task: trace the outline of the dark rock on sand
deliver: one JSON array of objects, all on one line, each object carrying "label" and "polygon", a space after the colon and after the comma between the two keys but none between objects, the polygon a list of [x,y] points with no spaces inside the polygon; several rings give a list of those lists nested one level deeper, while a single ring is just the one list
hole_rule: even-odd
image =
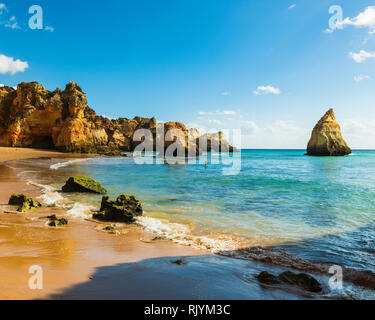
[{"label": "dark rock on sand", "polygon": [[341,129],[339,125],[336,120],[335,115],[331,108],[319,121],[315,126],[312,132],[311,138],[308,144],[307,149],[307,155],[318,156],[344,156],[350,154],[352,152],[344,140],[341,134]]},{"label": "dark rock on sand", "polygon": [[81,176],[76,176],[68,179],[66,183],[62,188],[63,193],[64,192],[86,192],[91,193],[106,194],[107,190],[99,183],[90,178]]},{"label": "dark rock on sand", "polygon": [[113,226],[107,226],[102,229],[105,231],[109,231],[113,232],[116,231],[115,227]]},{"label": "dark rock on sand", "polygon": [[10,198],[8,204],[11,205],[17,205],[18,207],[17,211],[20,212],[28,212],[33,211],[38,208],[42,207],[42,204],[36,200],[33,199],[22,194],[13,194]]},{"label": "dark rock on sand", "polygon": [[309,275],[304,273],[296,274],[289,271],[284,272],[276,276],[265,271],[263,271],[256,277],[261,283],[270,284],[284,284],[296,286],[304,290],[311,292],[318,293],[322,291],[322,288],[320,284],[316,279]]},{"label": "dark rock on sand", "polygon": [[47,217],[50,221],[48,225],[52,227],[57,227],[64,226],[68,224],[68,220],[65,218],[58,219],[56,216],[57,215],[52,215],[48,217]]},{"label": "dark rock on sand", "polygon": [[133,196],[121,195],[114,201],[110,200],[107,196],[102,198],[101,208],[99,213],[93,214],[93,218],[98,220],[114,222],[135,223],[135,217],[143,215],[143,210],[140,201]]}]

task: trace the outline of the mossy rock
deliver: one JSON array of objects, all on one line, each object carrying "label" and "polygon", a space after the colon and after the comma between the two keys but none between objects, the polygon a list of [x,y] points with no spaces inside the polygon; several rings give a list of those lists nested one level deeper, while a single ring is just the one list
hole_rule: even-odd
[{"label": "mossy rock", "polygon": [[307,274],[303,273],[298,274],[288,271],[282,273],[277,276],[269,273],[263,270],[256,278],[262,283],[271,285],[276,284],[284,284],[296,286],[304,290],[311,292],[318,293],[322,291],[322,288],[319,282],[313,277]]},{"label": "mossy rock", "polygon": [[48,217],[48,219],[51,221],[48,224],[49,226],[54,227],[59,227],[63,226],[68,225],[68,220],[65,218],[58,219],[56,216],[57,215],[53,215]]},{"label": "mossy rock", "polygon": [[32,199],[32,198],[22,194],[13,194],[10,198],[8,203],[10,204],[8,205],[14,205],[18,206],[17,212],[28,212],[33,211],[43,206],[42,205],[42,204],[36,200]]},{"label": "mossy rock", "polygon": [[67,193],[74,192],[82,192],[91,193],[106,194],[107,190],[99,183],[90,178],[82,176],[76,176],[68,179],[66,183],[62,188],[62,191]]},{"label": "mossy rock", "polygon": [[111,226],[106,226],[106,227],[102,229],[105,231],[109,231],[113,232],[116,231],[115,227]]},{"label": "mossy rock", "polygon": [[140,201],[133,196],[121,195],[114,201],[110,200],[110,198],[106,196],[102,198],[101,208],[99,213],[93,214],[93,218],[103,221],[116,222],[122,222],[130,224],[135,222],[135,217],[143,215],[143,210]]}]

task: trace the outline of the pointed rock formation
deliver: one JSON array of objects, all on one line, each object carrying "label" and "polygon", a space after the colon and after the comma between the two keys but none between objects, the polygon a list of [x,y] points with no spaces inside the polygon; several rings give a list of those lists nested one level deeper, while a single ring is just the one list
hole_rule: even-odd
[{"label": "pointed rock formation", "polygon": [[341,130],[339,124],[337,123],[333,109],[329,109],[326,113],[319,121],[315,126],[312,132],[311,138],[308,144],[307,149],[307,155],[318,156],[344,156],[349,154],[352,152],[344,140],[341,134]]}]

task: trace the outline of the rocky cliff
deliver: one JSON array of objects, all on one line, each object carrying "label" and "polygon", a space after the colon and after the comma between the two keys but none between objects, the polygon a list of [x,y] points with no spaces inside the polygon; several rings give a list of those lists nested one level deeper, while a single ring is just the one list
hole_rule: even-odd
[{"label": "rocky cliff", "polygon": [[[152,133],[152,137],[146,138],[150,140],[155,150],[157,130],[164,129],[164,133],[161,133],[163,149],[159,152],[165,150],[176,141],[184,147],[186,155],[190,149],[190,154],[199,154],[199,149],[195,139],[201,135],[196,130],[189,132],[183,124],[176,122],[170,122],[163,124],[157,122],[155,118],[146,118],[136,117],[132,119],[122,118],[113,120],[97,115],[87,104],[86,96],[80,87],[74,82],[67,84],[65,90],[56,89],[52,92],[47,90],[37,82],[22,83],[15,89],[8,87],[0,87],[0,146],[21,147],[50,148],[70,152],[95,153],[104,153],[114,151],[133,151],[138,144],[145,141],[145,138],[134,139],[134,133],[139,129],[147,129]],[[168,131],[172,129],[178,129],[182,135],[178,136],[168,135]]]},{"label": "rocky cliff", "polygon": [[346,143],[343,138],[341,134],[341,129],[339,125],[336,120],[335,115],[331,108],[319,121],[315,126],[312,132],[311,138],[308,144],[307,151],[307,155],[322,156],[342,156],[350,154],[351,150]]}]

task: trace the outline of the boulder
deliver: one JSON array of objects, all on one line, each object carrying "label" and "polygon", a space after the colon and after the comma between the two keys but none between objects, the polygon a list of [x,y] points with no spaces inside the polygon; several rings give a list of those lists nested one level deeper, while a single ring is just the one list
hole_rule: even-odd
[{"label": "boulder", "polygon": [[10,204],[8,205],[14,205],[18,206],[17,212],[28,212],[33,211],[38,208],[42,207],[42,204],[36,200],[33,199],[22,194],[13,194],[10,198],[8,203]]},{"label": "boulder", "polygon": [[320,284],[316,279],[309,275],[304,273],[296,274],[290,271],[286,271],[276,276],[265,271],[262,271],[256,278],[262,283],[271,285],[276,284],[284,284],[296,286],[306,291],[317,293],[321,292],[322,288]]},{"label": "boulder", "polygon": [[68,179],[66,183],[62,188],[62,191],[67,193],[72,192],[84,192],[91,193],[106,194],[107,190],[99,183],[90,178],[82,176],[76,176]]},{"label": "boulder", "polygon": [[311,138],[308,144],[307,149],[307,155],[318,156],[344,156],[349,154],[352,152],[344,140],[341,134],[341,129],[339,125],[336,120],[335,115],[332,109],[329,109],[326,113],[319,121],[315,126],[312,132]]},{"label": "boulder", "polygon": [[143,215],[143,210],[140,202],[133,196],[121,195],[114,201],[110,200],[110,198],[106,196],[102,198],[101,208],[99,213],[93,214],[93,218],[103,221],[114,222],[122,222],[130,224],[135,222],[135,217]]}]

